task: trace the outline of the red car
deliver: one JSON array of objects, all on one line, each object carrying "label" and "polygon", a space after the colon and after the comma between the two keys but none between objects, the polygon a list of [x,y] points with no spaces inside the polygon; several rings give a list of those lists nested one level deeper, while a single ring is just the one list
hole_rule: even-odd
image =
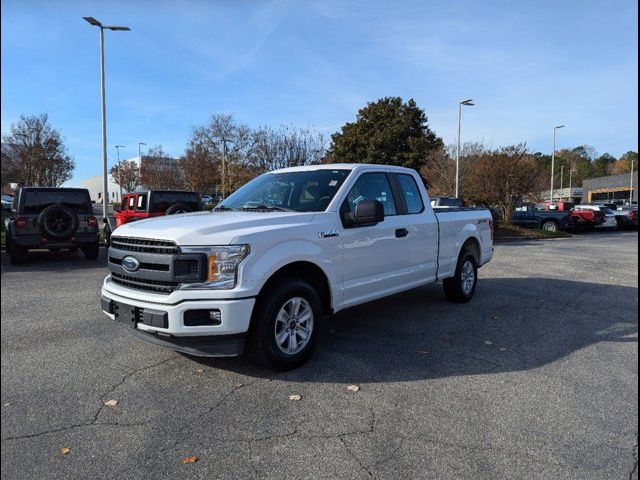
[{"label": "red car", "polygon": [[202,202],[199,194],[195,192],[183,191],[168,191],[150,190],[146,191],[129,193],[123,195],[120,204],[116,209],[112,219],[108,219],[105,223],[105,238],[108,246],[111,231],[120,226],[130,222],[148,218],[198,211],[202,211]]},{"label": "red car", "polygon": [[604,223],[606,218],[603,212],[599,211],[575,208],[575,204],[568,202],[559,202],[552,204],[547,202],[545,204],[545,210],[556,211],[566,211],[570,213],[572,221],[576,228],[584,229],[588,229]]}]

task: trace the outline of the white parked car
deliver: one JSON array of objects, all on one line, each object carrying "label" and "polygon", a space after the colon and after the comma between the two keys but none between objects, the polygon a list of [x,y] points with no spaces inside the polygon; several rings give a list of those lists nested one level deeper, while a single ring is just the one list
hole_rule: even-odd
[{"label": "white parked car", "polygon": [[573,209],[580,210],[587,210],[598,211],[602,212],[605,216],[605,220],[603,223],[595,225],[594,228],[599,229],[618,229],[618,222],[615,214],[610,208],[602,206],[596,205],[576,205]]},{"label": "white parked car", "polygon": [[102,286],[102,308],[109,317],[124,323],[132,334],[157,345],[196,355],[225,356],[240,355],[245,349],[264,364],[285,369],[297,366],[307,359],[315,347],[322,316],[435,281],[443,281],[445,294],[454,302],[467,302],[473,297],[478,280],[478,268],[492,259],[493,224],[488,209],[451,208],[434,213],[422,181],[415,171],[393,166],[332,164],[291,168],[267,173],[246,184],[211,211],[142,220],[121,226],[113,232],[108,253],[110,274]]}]

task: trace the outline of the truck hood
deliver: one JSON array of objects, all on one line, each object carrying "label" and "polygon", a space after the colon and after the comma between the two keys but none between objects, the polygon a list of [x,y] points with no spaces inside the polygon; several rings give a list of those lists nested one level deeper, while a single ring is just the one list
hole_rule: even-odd
[{"label": "truck hood", "polygon": [[289,228],[308,223],[314,217],[314,213],[282,212],[255,212],[223,211],[221,212],[200,212],[159,217],[132,222],[119,227],[113,232],[113,236],[122,236],[175,241],[178,245],[187,246],[214,245],[224,245],[232,243],[234,238],[242,234],[285,228]]}]

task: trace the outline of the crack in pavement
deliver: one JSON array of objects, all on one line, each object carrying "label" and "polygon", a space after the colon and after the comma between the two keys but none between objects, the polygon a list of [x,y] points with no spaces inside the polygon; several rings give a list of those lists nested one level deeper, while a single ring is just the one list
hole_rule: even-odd
[{"label": "crack in pavement", "polygon": [[[124,423],[112,422],[98,423],[98,417],[105,406],[102,402],[95,414],[92,416],[91,420],[62,427],[43,431],[29,434],[4,437],[0,441],[21,440],[19,439],[33,438],[45,435],[83,427],[108,425],[119,426],[143,426],[150,422],[134,423]],[[113,392],[120,386],[126,382],[126,380],[139,373],[164,364],[176,359],[180,357],[175,356],[134,370],[126,374],[114,385],[106,392],[99,397],[101,403],[106,396]]]}]

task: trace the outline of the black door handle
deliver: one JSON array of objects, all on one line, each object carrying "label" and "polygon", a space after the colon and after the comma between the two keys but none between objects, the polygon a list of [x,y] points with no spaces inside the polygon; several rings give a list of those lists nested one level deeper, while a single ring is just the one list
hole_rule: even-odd
[{"label": "black door handle", "polygon": [[398,238],[402,238],[407,236],[409,232],[408,231],[406,228],[395,229],[395,236]]}]

